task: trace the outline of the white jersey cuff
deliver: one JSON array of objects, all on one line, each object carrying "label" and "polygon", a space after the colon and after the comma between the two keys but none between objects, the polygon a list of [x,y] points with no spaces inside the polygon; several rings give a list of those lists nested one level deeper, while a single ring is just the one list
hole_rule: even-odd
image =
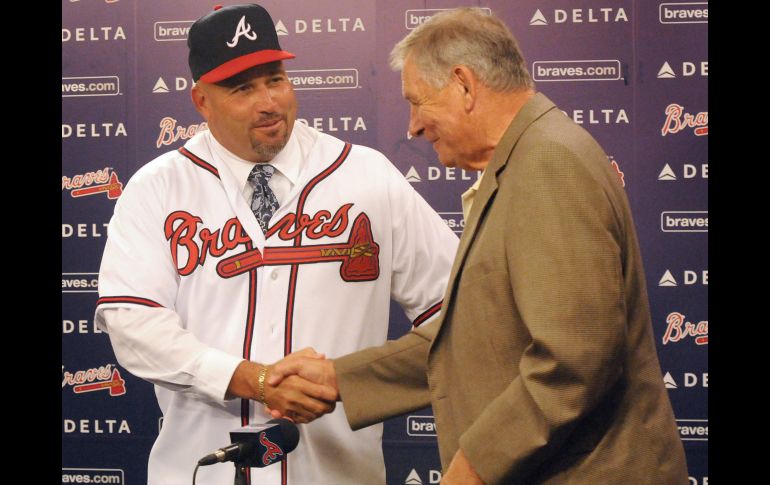
[{"label": "white jersey cuff", "polygon": [[208,348],[200,356],[198,371],[195,378],[195,386],[196,392],[209,399],[220,402],[226,401],[226,393],[233,374],[236,368],[243,359],[226,353],[220,350],[213,348]]}]

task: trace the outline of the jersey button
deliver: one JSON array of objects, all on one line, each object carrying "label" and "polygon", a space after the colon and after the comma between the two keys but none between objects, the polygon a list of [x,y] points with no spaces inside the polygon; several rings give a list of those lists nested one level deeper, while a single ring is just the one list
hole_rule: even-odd
[{"label": "jersey button", "polygon": [[277,270],[273,270],[270,276],[272,280],[276,280],[278,278],[278,274]]}]

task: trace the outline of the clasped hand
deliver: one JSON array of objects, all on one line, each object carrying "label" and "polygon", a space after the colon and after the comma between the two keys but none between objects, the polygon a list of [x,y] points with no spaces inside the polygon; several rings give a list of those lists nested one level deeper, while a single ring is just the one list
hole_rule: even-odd
[{"label": "clasped hand", "polygon": [[272,365],[268,365],[264,388],[266,410],[275,418],[286,418],[298,423],[308,423],[325,414],[332,412],[335,408],[339,395],[333,363],[311,348],[306,348],[289,355]]}]

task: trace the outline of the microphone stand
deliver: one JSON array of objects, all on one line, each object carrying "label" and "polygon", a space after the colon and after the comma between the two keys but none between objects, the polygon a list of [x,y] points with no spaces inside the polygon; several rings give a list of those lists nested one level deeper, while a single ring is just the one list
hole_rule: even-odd
[{"label": "microphone stand", "polygon": [[241,465],[239,461],[235,461],[234,464],[235,468],[234,485],[247,485],[246,474],[248,467]]}]

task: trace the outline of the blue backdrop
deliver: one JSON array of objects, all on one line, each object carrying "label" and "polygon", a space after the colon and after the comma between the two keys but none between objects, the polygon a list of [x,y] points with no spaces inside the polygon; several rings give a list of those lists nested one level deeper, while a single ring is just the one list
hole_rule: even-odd
[{"label": "blue backdrop", "polygon": [[[300,121],[351,142],[371,146],[385,153],[458,235],[463,227],[460,197],[477,175],[441,166],[428,142],[407,139],[408,106],[401,98],[400,76],[387,66],[387,56],[394,43],[439,10],[464,5],[487,7],[505,21],[518,40],[538,88],[603,145],[630,198],[644,258],[655,333],[661,363],[687,456],[691,484],[708,484],[708,104],[708,3],[615,0],[426,1],[408,0],[271,0],[261,2],[272,14],[282,47],[298,56],[286,64],[298,97]],[[151,386],[119,367],[107,337],[92,324],[100,260],[108,223],[122,187],[140,166],[166,151],[177,148],[204,126],[188,97],[192,82],[187,65],[186,32],[193,21],[212,8],[213,2],[197,0],[62,0],[62,444],[63,484],[80,474],[109,483],[144,484],[147,457],[162,420]],[[440,469],[431,410],[427,409],[386,423],[384,446],[389,485],[439,483]],[[395,306],[390,334],[394,338],[409,330],[409,322]]]}]

